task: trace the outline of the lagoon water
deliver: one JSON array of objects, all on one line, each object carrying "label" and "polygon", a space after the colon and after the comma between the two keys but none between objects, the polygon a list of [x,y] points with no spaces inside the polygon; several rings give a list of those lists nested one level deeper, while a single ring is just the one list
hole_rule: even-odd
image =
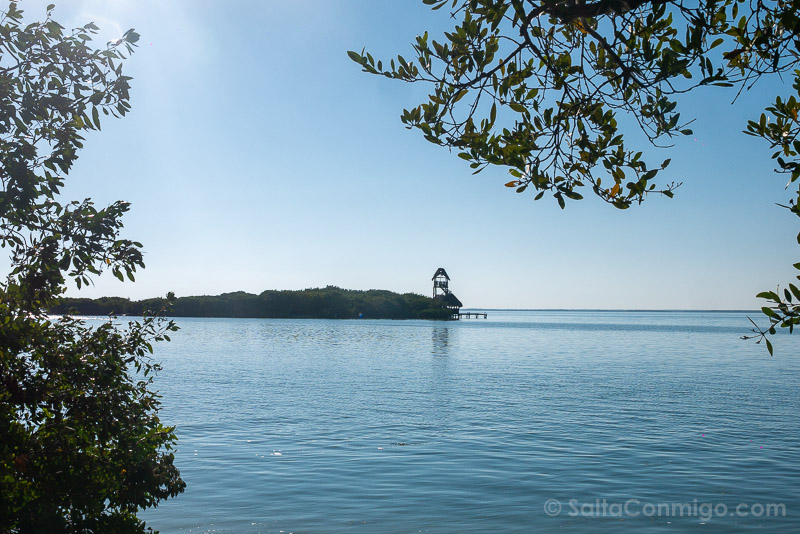
[{"label": "lagoon water", "polygon": [[297,533],[524,532],[617,532],[624,529],[646,532],[800,531],[800,335],[778,335],[772,359],[763,347],[739,339],[747,327],[746,313],[680,312],[495,311],[488,318],[456,322],[223,319],[178,319],[182,330],[155,352],[165,368],[155,384],[163,396],[162,421],[176,425],[180,441],[176,461],[188,486],[184,494],[142,514],[150,526],[165,532]]}]

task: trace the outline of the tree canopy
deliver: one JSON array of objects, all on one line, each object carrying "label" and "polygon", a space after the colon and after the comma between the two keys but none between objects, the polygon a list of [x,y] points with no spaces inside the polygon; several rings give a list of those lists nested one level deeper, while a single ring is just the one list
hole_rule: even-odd
[{"label": "tree canopy", "polygon": [[84,141],[84,132],[101,129],[101,115],[124,116],[129,109],[129,77],[122,73],[123,60],[131,53],[139,37],[132,29],[103,49],[93,49],[90,41],[98,29],[93,23],[69,32],[52,18],[52,4],[43,21],[25,24],[16,2],[11,2],[0,13],[0,247],[9,255],[10,270],[0,284],[0,532],[143,532],[145,526],[136,513],[184,490],[170,451],[176,440],[172,427],[163,426],[158,417],[159,396],[149,388],[159,365],[151,359],[152,346],[177,328],[172,322],[151,316],[125,325],[110,321],[95,327],[73,317],[50,318],[47,314],[72,280],[80,287],[105,270],[133,280],[136,269],[144,266],[140,243],[120,238],[121,217],[129,208],[122,200],[100,209],[89,199],[65,202],[59,193]]},{"label": "tree canopy", "polygon": [[[790,184],[800,185],[800,123],[798,119],[800,88],[800,2],[793,1],[729,0],[682,1],[675,0],[421,0],[433,9],[448,8],[457,24],[438,41],[427,34],[415,38],[412,59],[377,60],[367,51],[347,53],[364,71],[407,82],[422,82],[432,86],[426,102],[402,112],[401,120],[407,127],[419,130],[427,141],[456,150],[476,173],[491,165],[507,168],[512,178],[505,185],[519,193],[532,189],[537,200],[550,193],[563,209],[568,200],[580,200],[587,189],[616,208],[626,209],[654,194],[672,197],[679,183],[658,184],[659,174],[669,165],[670,159],[651,161],[640,142],[664,148],[672,137],[692,134],[678,108],[681,95],[705,85],[749,89],[763,76],[792,76],[796,81],[788,95],[777,95],[761,116],[743,126],[747,134],[763,138],[773,147],[777,172],[789,175]],[[779,326],[792,330],[800,321],[800,290],[791,282],[783,292],[769,291],[757,295],[769,301],[762,309],[770,321],[766,328],[756,326],[755,335],[773,352],[768,336]],[[799,217],[800,186],[783,206]],[[638,125],[638,132],[624,131],[619,121],[624,117]]]}]

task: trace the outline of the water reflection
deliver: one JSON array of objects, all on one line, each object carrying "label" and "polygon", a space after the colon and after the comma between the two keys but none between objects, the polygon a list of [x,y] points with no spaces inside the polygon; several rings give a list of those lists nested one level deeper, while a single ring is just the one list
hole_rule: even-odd
[{"label": "water reflection", "polygon": [[449,328],[446,326],[437,326],[432,329],[432,349],[431,351],[432,355],[443,356],[449,355]]}]

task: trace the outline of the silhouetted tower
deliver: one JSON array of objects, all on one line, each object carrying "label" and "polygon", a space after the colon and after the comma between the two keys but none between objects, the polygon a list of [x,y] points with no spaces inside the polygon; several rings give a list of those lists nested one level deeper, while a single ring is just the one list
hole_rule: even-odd
[{"label": "silhouetted tower", "polygon": [[435,273],[432,279],[433,283],[433,298],[440,296],[446,295],[450,293],[448,286],[448,283],[450,279],[444,268],[439,267]]}]

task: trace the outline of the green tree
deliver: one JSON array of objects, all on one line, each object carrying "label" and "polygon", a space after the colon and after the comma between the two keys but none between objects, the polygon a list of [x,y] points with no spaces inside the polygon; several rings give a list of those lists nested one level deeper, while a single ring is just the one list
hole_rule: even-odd
[{"label": "green tree", "polygon": [[54,6],[48,6],[46,20],[24,25],[17,4],[11,1],[0,16],[0,245],[9,252],[10,270],[0,285],[0,532],[144,532],[145,526],[136,513],[184,490],[170,450],[176,439],[172,428],[162,425],[158,418],[159,398],[149,387],[160,366],[151,359],[152,345],[177,328],[172,322],[152,316],[123,326],[111,321],[94,328],[72,317],[49,318],[46,313],[64,292],[69,279],[82,286],[106,269],[122,280],[144,265],[139,243],[120,238],[121,218],[129,204],[119,201],[99,210],[90,200],[62,202],[59,192],[81,148],[86,130],[100,130],[100,115],[124,116],[129,109],[129,77],[122,74],[122,62],[139,38],[132,29],[100,51],[89,46],[97,27],[93,23],[69,32],[50,17]]},{"label": "green tree", "polygon": [[[438,42],[426,34],[416,38],[412,60],[399,56],[385,64],[365,51],[348,53],[366,72],[408,82],[424,82],[433,87],[426,101],[402,113],[403,124],[421,131],[427,141],[456,150],[476,173],[490,165],[506,167],[512,179],[504,185],[520,193],[532,189],[537,200],[549,192],[563,209],[568,199],[579,200],[587,189],[618,209],[625,209],[655,193],[671,197],[678,183],[659,185],[655,182],[671,160],[652,162],[636,144],[640,137],[656,147],[673,136],[692,134],[678,111],[679,96],[703,86],[750,87],[764,75],[790,75],[796,79],[793,95],[777,99],[758,120],[746,124],[746,133],[764,138],[775,148],[776,171],[789,174],[792,185],[800,177],[798,103],[800,88],[800,1],[702,0],[694,3],[677,0],[422,0],[434,10],[447,7],[459,23]],[[800,322],[800,292],[793,283],[785,291],[758,294],[769,301],[763,309],[771,324],[753,331],[773,351],[767,336],[778,326],[790,329]],[[622,115],[633,119],[643,136],[622,131],[617,119]],[[785,207],[799,217],[800,188]]]}]

